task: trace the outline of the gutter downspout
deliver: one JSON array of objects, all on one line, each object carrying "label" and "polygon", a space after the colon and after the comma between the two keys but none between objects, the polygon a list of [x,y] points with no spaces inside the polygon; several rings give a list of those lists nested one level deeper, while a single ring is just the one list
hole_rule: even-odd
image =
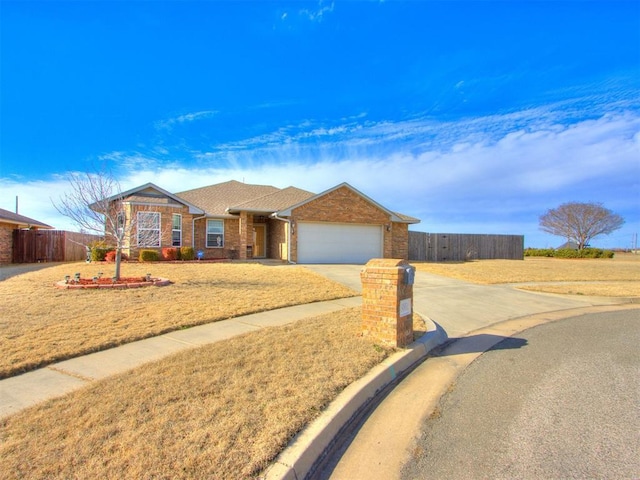
[{"label": "gutter downspout", "polygon": [[276,213],[271,214],[270,217],[277,220],[283,221],[287,223],[288,235],[289,240],[287,248],[287,262],[290,264],[296,264],[295,262],[291,261],[291,245],[292,241],[291,228],[291,222],[289,219],[283,218],[278,216],[276,211]]}]

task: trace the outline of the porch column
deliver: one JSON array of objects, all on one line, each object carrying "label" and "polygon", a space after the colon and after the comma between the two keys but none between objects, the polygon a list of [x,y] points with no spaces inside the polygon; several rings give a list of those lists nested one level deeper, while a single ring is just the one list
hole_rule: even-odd
[{"label": "porch column", "polygon": [[244,212],[240,212],[239,227],[239,234],[240,242],[238,256],[240,260],[247,260],[247,245],[248,223],[248,216],[247,212],[242,211]]}]

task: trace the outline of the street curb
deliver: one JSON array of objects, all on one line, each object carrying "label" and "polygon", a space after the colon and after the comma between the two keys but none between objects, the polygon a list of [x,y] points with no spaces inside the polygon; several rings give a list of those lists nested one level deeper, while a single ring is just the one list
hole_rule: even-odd
[{"label": "street curb", "polygon": [[365,405],[400,375],[425,357],[432,350],[447,340],[447,334],[440,326],[430,320],[424,319],[433,328],[405,349],[391,356],[375,367],[363,377],[351,384],[333,400],[323,413],[292,440],[287,447],[263,473],[259,478],[263,480],[299,480],[307,476],[338,434]]}]

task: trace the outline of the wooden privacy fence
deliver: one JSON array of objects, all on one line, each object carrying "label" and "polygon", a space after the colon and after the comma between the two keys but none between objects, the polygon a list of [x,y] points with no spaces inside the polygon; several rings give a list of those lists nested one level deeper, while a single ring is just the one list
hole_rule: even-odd
[{"label": "wooden privacy fence", "polygon": [[459,234],[428,233],[420,232],[409,232],[409,260],[438,262],[443,261],[461,261],[477,259],[513,259],[522,260],[524,256],[524,235]]},{"label": "wooden privacy fence", "polygon": [[86,260],[86,254],[85,245],[93,241],[102,239],[99,236],[74,232],[54,230],[21,230],[15,229],[13,234],[12,263],[19,263],[56,262]]}]

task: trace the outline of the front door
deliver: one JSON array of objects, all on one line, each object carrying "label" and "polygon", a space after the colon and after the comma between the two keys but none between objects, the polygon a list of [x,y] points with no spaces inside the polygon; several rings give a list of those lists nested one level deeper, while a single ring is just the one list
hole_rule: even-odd
[{"label": "front door", "polygon": [[254,224],[254,235],[253,258],[266,258],[266,225],[262,224]]}]

